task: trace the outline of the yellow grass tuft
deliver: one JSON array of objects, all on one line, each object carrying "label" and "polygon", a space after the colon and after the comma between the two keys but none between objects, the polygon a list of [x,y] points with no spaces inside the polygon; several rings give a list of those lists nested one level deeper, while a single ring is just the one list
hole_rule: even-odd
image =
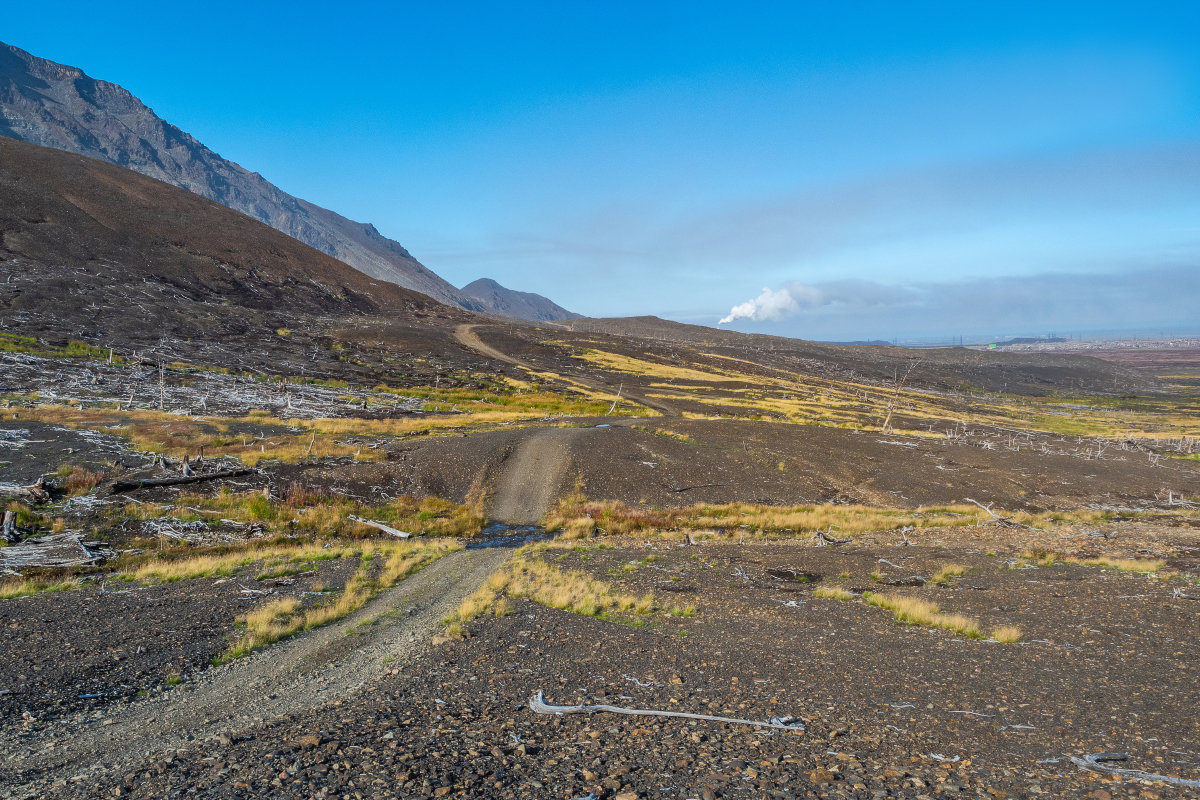
[{"label": "yellow grass tuft", "polygon": [[922,626],[949,630],[971,638],[980,638],[982,633],[978,622],[963,615],[943,613],[935,603],[909,596],[873,593],[863,595],[869,605],[882,608],[891,612],[896,620],[902,624]]},{"label": "yellow grass tuft", "polygon": [[1019,641],[1022,633],[1019,627],[1013,626],[1002,626],[994,629],[991,634],[991,639],[997,642],[1004,643],[1014,643]]},{"label": "yellow grass tuft", "polygon": [[814,596],[822,598],[832,599],[840,601],[851,601],[857,597],[851,592],[839,587],[818,587],[813,592]]},{"label": "yellow grass tuft", "polygon": [[1123,558],[1109,557],[1088,558],[1090,559],[1067,558],[1068,562],[1089,566],[1098,566],[1104,568],[1147,574],[1155,573],[1162,569],[1166,564],[1165,560],[1156,559]]},{"label": "yellow grass tuft", "polygon": [[970,568],[966,566],[958,564],[948,564],[940,568],[936,574],[931,578],[931,582],[937,585],[943,585],[949,582],[950,579],[962,576],[968,572]]},{"label": "yellow grass tuft", "polygon": [[[639,596],[614,591],[610,585],[579,571],[566,572],[539,559],[519,556],[488,577],[486,584],[464,600],[457,610],[445,619],[447,636],[462,636],[464,623],[489,613],[501,616],[512,611],[508,599],[526,599],[543,605],[584,615],[602,618],[613,612],[629,612],[646,615],[658,609],[654,594]],[[690,616],[695,613],[694,605],[670,609],[675,616]]]},{"label": "yellow grass tuft", "polygon": [[[224,660],[241,657],[303,630],[310,630],[339,620],[363,607],[371,597],[417,571],[438,558],[462,548],[455,542],[416,542],[406,541],[362,549],[362,564],[351,577],[342,592],[330,602],[303,610],[296,598],[285,598],[270,603],[245,615],[246,629],[242,637],[224,654]],[[377,577],[372,577],[375,554],[381,554],[384,560]]]}]

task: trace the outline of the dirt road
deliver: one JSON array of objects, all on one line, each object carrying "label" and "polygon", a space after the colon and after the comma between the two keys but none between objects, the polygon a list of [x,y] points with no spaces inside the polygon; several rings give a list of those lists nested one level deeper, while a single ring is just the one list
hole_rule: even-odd
[{"label": "dirt road", "polygon": [[135,703],[78,726],[44,729],[30,737],[11,730],[0,736],[0,749],[5,755],[0,780],[11,798],[41,797],[54,779],[76,780],[86,787],[89,776],[144,760],[149,753],[195,746],[194,742],[217,736],[234,737],[246,734],[273,717],[291,715],[356,695],[420,651],[439,628],[442,620],[509,555],[504,549],[463,550],[444,557],[374,599],[362,609],[335,624],[281,643],[250,657],[203,673],[194,684],[168,692],[158,699]]},{"label": "dirt road", "polygon": [[[462,345],[483,355],[512,365],[535,371],[543,371],[532,364],[502,352],[484,342],[475,332],[476,324],[461,324],[455,328],[455,337]],[[678,410],[658,400],[652,400],[625,390],[621,389],[621,397],[632,402],[651,408],[668,417],[677,417],[681,416]],[[611,386],[606,386],[597,381],[574,375],[571,380],[596,392],[613,395]]]},{"label": "dirt road", "polygon": [[518,445],[515,451],[504,463],[496,483],[495,495],[489,509],[489,517],[495,521],[519,525],[536,525],[559,495],[571,460],[570,444],[583,434],[582,429],[545,429],[534,431]]}]

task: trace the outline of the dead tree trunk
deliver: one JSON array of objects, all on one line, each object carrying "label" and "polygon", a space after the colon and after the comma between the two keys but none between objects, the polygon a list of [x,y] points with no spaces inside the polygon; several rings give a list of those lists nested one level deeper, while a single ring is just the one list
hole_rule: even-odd
[{"label": "dead tree trunk", "polygon": [[161,487],[188,484],[218,479],[238,477],[255,473],[255,468],[242,468],[240,469],[228,470],[205,474],[168,478],[115,481],[111,486],[111,493],[119,493],[144,488]]}]

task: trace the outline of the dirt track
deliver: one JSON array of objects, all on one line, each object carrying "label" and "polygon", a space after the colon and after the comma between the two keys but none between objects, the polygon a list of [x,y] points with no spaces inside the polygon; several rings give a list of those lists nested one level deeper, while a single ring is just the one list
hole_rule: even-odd
[{"label": "dirt track", "polygon": [[[542,371],[539,367],[525,361],[504,353],[485,343],[475,332],[476,324],[460,324],[455,329],[454,334],[456,339],[467,348],[474,350],[482,355],[516,366],[535,371]],[[659,400],[651,400],[639,395],[632,394],[622,388],[620,391],[623,398],[655,410],[665,416],[672,417],[680,416],[679,411]],[[610,393],[612,388],[576,375],[572,380],[595,391],[605,393]]]},{"label": "dirt track", "polygon": [[7,797],[24,798],[43,796],[49,780],[80,778],[85,784],[89,775],[143,759],[147,753],[188,746],[188,742],[219,736],[231,738],[277,716],[296,714],[354,696],[418,653],[427,644],[445,616],[509,555],[502,548],[453,552],[383,594],[340,622],[275,646],[256,655],[204,673],[195,685],[163,695],[162,699],[137,703],[77,728],[44,729],[28,739],[11,729],[0,736],[0,747],[6,756],[1,783],[11,790]]},{"label": "dirt track", "polygon": [[505,462],[496,484],[496,493],[488,514],[495,521],[520,525],[537,524],[557,497],[565,474],[571,460],[571,445],[583,431],[576,429],[545,429],[533,432],[521,442],[514,453]]}]

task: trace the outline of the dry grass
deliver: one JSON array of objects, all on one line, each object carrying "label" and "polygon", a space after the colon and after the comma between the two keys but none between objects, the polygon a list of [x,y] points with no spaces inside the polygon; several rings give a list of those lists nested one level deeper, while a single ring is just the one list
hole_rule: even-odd
[{"label": "dry grass", "polygon": [[1165,560],[1154,559],[1105,557],[1098,557],[1086,559],[1072,558],[1063,559],[1068,562],[1088,566],[1096,566],[1104,568],[1147,574],[1155,573],[1162,569],[1166,564]]},{"label": "dry grass", "polygon": [[[441,557],[462,548],[455,543],[443,542],[414,542],[404,541],[362,550],[362,563],[349,580],[343,590],[330,602],[304,609],[296,598],[285,598],[265,605],[243,617],[246,628],[242,636],[224,655],[223,660],[241,657],[301,631],[314,629],[337,621],[361,608],[378,592],[388,588]],[[372,578],[377,554],[383,556],[383,563],[376,576]]]},{"label": "dry grass", "polygon": [[74,580],[62,581],[17,578],[0,582],[0,600],[6,600],[13,599],[51,592],[70,591],[79,588],[80,584]]},{"label": "dry grass", "polygon": [[1017,567],[1030,562],[1041,567],[1051,567],[1058,563],[1067,563],[1076,565],[1098,567],[1145,574],[1154,574],[1166,567],[1166,561],[1161,559],[1129,558],[1106,556],[1083,558],[1076,556],[1071,556],[1048,550],[1037,548],[1023,553]]},{"label": "dry grass", "polygon": [[605,370],[640,376],[644,376],[668,380],[696,381],[701,383],[754,381],[758,379],[740,374],[712,368],[696,369],[666,365],[641,359],[593,349],[589,349],[573,353],[571,357],[583,360],[592,365]]},{"label": "dry grass", "polygon": [[882,608],[891,612],[896,621],[905,624],[949,630],[971,638],[980,638],[982,634],[978,621],[959,614],[948,614],[941,611],[937,604],[910,596],[873,593],[864,593],[863,597],[869,605]]},{"label": "dry grass", "polygon": [[[566,529],[575,522],[585,520],[604,535],[646,534],[665,531],[729,530],[805,534],[831,530],[842,536],[906,528],[966,527],[984,524],[992,519],[977,507],[966,505],[920,507],[916,509],[889,508],[861,505],[833,505],[773,506],[739,503],[719,505],[697,505],[685,508],[663,509],[632,507],[618,501],[590,501],[579,488],[564,498],[548,513],[542,524],[549,530]],[[1020,513],[1004,514],[1019,522],[1036,527],[1068,523],[1097,524],[1111,517],[1112,513],[1082,509],[1077,511],[1059,511],[1036,515]]]},{"label": "dry grass", "polygon": [[[265,412],[252,412],[241,417],[193,416],[150,410],[121,410],[114,408],[84,408],[68,405],[40,405],[22,410],[22,418],[120,435],[141,451],[161,453],[177,458],[197,456],[202,447],[207,457],[232,457],[251,467],[263,461],[295,462],[328,457],[351,457],[360,461],[385,461],[386,451],[343,441],[348,437],[386,440],[413,434],[438,434],[466,428],[490,429],[502,424],[541,419],[552,413],[579,416],[604,414],[609,407],[600,401],[572,402],[555,395],[557,403],[537,402],[531,395],[516,395],[513,406],[477,401],[478,410],[466,411],[454,402],[428,404],[429,411],[450,413],[393,419],[342,418],[316,419],[276,418]],[[244,430],[257,430],[259,435],[243,434]],[[634,409],[625,408],[621,413],[633,413]]]},{"label": "dry grass", "polygon": [[856,595],[849,591],[839,587],[817,587],[812,594],[816,597],[831,599],[845,602],[855,600]]},{"label": "dry grass", "polygon": [[[525,599],[550,607],[588,616],[604,618],[613,612],[651,613],[657,609],[653,594],[638,596],[614,591],[611,585],[595,579],[580,571],[567,572],[519,551],[518,556],[489,577],[486,584],[466,599],[454,613],[445,619],[448,636],[463,636],[462,624],[489,613],[500,616],[511,612],[510,599]],[[690,616],[696,612],[694,606],[671,610],[678,616]]]},{"label": "dry grass", "polygon": [[1022,633],[1019,627],[1013,626],[1002,626],[994,629],[991,634],[991,639],[997,642],[1004,643],[1014,643],[1020,641]]},{"label": "dry grass", "polygon": [[242,567],[261,562],[262,566],[259,574],[272,574],[286,564],[307,563],[372,554],[379,545],[372,541],[333,543],[305,542],[282,544],[253,543],[213,553],[193,556],[151,558],[121,575],[126,579],[144,583],[159,584],[199,578],[226,577],[237,573]]},{"label": "dry grass", "polygon": [[62,481],[62,488],[69,496],[73,497],[86,494],[103,482],[106,476],[102,473],[94,472],[84,468],[70,465],[66,465],[57,471],[57,475]]},{"label": "dry grass", "polygon": [[194,520],[210,516],[242,523],[257,523],[274,533],[294,535],[298,533],[326,537],[363,537],[379,535],[374,529],[349,518],[356,516],[378,521],[408,532],[442,536],[472,536],[482,529],[484,518],[479,504],[461,505],[435,497],[414,498],[405,496],[382,505],[369,505],[347,497],[293,483],[281,497],[266,498],[259,492],[234,493],[224,489],[215,495],[184,495],[171,507],[151,503],[129,504],[115,511],[120,518],[153,519],[169,515],[182,506]]},{"label": "dry grass", "polygon": [[959,577],[970,571],[969,567],[959,564],[949,564],[943,566],[932,576],[931,580],[932,584],[941,585],[947,584],[953,578]]}]

